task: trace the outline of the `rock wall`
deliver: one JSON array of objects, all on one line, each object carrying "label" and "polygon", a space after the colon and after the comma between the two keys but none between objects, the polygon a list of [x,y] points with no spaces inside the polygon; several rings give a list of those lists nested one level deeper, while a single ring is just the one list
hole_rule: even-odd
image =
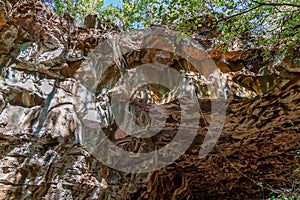
[{"label": "rock wall", "polygon": [[[300,140],[299,130],[300,102],[300,68],[292,62],[297,56],[264,59],[265,50],[255,49],[226,53],[213,50],[207,52],[219,68],[217,78],[221,80],[225,73],[231,92],[227,99],[227,113],[224,128],[217,144],[207,157],[199,158],[198,153],[209,124],[212,98],[208,94],[203,99],[203,93],[197,97],[203,112],[197,136],[189,150],[172,164],[154,172],[133,174],[118,171],[101,164],[80,142],[82,135],[82,117],[87,113],[88,107],[82,101],[89,101],[93,98],[75,75],[82,67],[92,49],[118,31],[75,27],[70,20],[58,16],[41,2],[33,0],[23,0],[15,4],[10,12],[0,6],[0,146],[0,199],[161,199],[259,199],[268,197],[271,188],[293,188],[299,175],[293,171],[299,167],[299,160],[294,159]],[[106,95],[99,91],[98,102],[103,116],[109,116],[101,120],[106,134],[115,145],[130,151],[141,152],[168,144],[176,133],[178,124],[178,102],[167,95],[161,95],[162,88],[152,87],[138,89],[150,95],[151,103],[161,104],[168,112],[167,124],[160,133],[151,139],[142,140],[126,134],[112,123],[104,120],[113,119],[108,114]],[[112,67],[103,82],[112,84],[113,88],[109,92],[113,93],[118,86],[114,85],[121,75],[117,67]],[[143,102],[140,94],[136,94],[131,101],[138,109],[136,117],[144,116],[143,109],[147,109],[147,101]],[[134,57],[135,61],[142,63],[147,59],[151,60],[157,52],[130,54],[126,57],[128,63]],[[185,68],[185,75],[189,76],[192,84],[201,88],[203,80]],[[147,116],[139,122],[144,123]]]}]

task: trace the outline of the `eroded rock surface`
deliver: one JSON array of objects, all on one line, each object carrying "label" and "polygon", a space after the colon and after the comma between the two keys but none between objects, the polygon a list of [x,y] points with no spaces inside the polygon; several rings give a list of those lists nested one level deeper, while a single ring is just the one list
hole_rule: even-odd
[{"label": "eroded rock surface", "polygon": [[[187,62],[179,59],[178,55],[149,49],[131,52],[123,56],[128,65],[121,69],[117,60],[112,60],[108,68],[103,70],[102,79],[90,77],[93,83],[82,83],[78,76],[87,69],[84,63],[92,49],[106,39],[111,37],[117,30],[110,32],[93,28],[87,29],[75,27],[72,22],[58,16],[39,1],[31,0],[17,2],[9,13],[0,7],[0,112],[0,199],[162,199],[260,199],[269,195],[269,188],[291,188],[299,176],[293,171],[300,167],[298,160],[294,159],[300,140],[299,129],[300,103],[300,68],[293,63],[294,56],[266,61],[261,56],[264,52],[260,50],[252,50],[224,53],[213,50],[206,52],[214,61],[217,67],[205,76],[186,66]],[[180,106],[176,98],[186,95],[193,91],[202,111],[196,138],[186,153],[169,166],[153,172],[132,174],[118,171],[105,166],[96,159],[87,148],[79,143],[84,135],[83,125],[93,128],[101,128],[114,145],[133,152],[145,152],[154,150],[169,143],[176,134],[180,121]],[[150,123],[149,107],[153,104],[162,106],[167,112],[166,124],[158,134],[151,138],[138,138],[119,129],[114,122],[109,100],[115,94],[125,89],[122,84],[124,72],[128,72],[130,80],[135,81],[134,66],[143,64],[157,63],[170,65],[181,74],[179,84],[168,90],[153,84],[138,87],[130,100],[132,107],[131,114],[135,119],[136,123],[144,125]],[[227,98],[227,113],[223,131],[215,147],[206,158],[199,158],[198,154],[211,119],[211,101],[219,97]],[[202,54],[191,55],[193,59],[203,59]],[[89,116],[96,113],[97,121],[91,121]],[[189,132],[188,123],[183,131]],[[94,94],[90,91],[87,85],[92,87]],[[263,188],[257,185],[262,182]],[[151,113],[159,115],[159,111]]]}]

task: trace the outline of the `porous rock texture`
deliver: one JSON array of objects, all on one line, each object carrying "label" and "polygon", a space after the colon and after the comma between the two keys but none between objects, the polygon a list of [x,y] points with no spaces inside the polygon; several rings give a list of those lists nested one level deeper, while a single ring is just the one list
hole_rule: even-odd
[{"label": "porous rock texture", "polygon": [[[117,34],[118,30],[107,31],[93,28],[88,29],[75,27],[70,20],[61,18],[40,1],[32,0],[23,0],[16,3],[11,10],[0,7],[0,159],[0,199],[91,199],[260,199],[268,197],[272,188],[288,189],[297,188],[296,181],[300,179],[295,170],[300,167],[299,160],[294,158],[300,142],[300,68],[296,61],[299,50],[291,53],[289,57],[271,57],[266,60],[263,55],[267,52],[261,49],[253,49],[223,53],[217,50],[206,51],[215,62],[219,70],[217,76],[221,81],[225,73],[231,92],[227,99],[226,118],[221,136],[212,151],[205,158],[200,158],[198,154],[210,120],[211,92],[204,97],[202,93],[197,95],[202,112],[197,135],[189,149],[172,164],[156,171],[145,173],[127,173],[118,171],[104,165],[83,145],[79,143],[82,136],[82,118],[86,113],[87,107],[78,96],[84,97],[87,102],[93,99],[75,75],[82,67],[91,50],[111,35]],[[114,123],[106,120],[112,118],[107,110],[109,104],[106,94],[99,90],[97,100],[102,124],[107,125],[104,130],[110,140],[117,146],[129,151],[142,152],[164,146],[170,142],[176,133],[179,125],[180,109],[178,102],[167,95],[160,95],[159,88],[151,86],[138,89],[150,95],[151,103],[160,104],[167,110],[168,116],[165,128],[152,138],[140,139],[122,132]],[[136,109],[135,117],[138,123],[146,123],[148,118],[147,111],[149,101],[144,102],[140,94],[132,98],[132,104]],[[96,87],[97,91],[103,83],[114,85],[122,74],[116,66],[105,72],[107,79]],[[147,50],[134,54],[135,61],[141,64],[146,60],[152,61],[152,57],[162,52]],[[201,85],[201,81],[191,78],[193,85]],[[130,53],[125,59],[130,60],[132,55]],[[188,75],[194,74],[183,68]],[[172,60],[176,60],[176,55],[171,55]],[[115,88],[111,88],[109,92],[113,93]]]}]

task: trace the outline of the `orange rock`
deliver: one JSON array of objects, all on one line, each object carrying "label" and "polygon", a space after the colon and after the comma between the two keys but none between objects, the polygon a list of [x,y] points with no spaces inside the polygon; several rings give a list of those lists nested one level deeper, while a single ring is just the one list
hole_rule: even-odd
[{"label": "orange rock", "polygon": [[0,7],[0,32],[6,23],[6,18],[4,8]]}]

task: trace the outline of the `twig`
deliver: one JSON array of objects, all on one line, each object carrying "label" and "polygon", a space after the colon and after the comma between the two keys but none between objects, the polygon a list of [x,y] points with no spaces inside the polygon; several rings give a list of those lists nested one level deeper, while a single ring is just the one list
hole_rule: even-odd
[{"label": "twig", "polygon": [[218,22],[227,20],[237,16],[242,15],[246,13],[250,12],[255,9],[263,6],[287,6],[300,8],[300,5],[296,4],[286,3],[272,3],[262,2],[258,2],[254,0],[252,1],[255,3],[257,3],[257,5],[249,9],[232,15],[227,17],[225,17],[221,19],[216,21],[215,23],[219,23]]},{"label": "twig", "polygon": [[286,3],[278,3],[264,2],[259,2],[255,0],[253,0],[253,2],[259,4],[257,5],[266,6],[287,6],[300,8],[300,5],[296,4]]},{"label": "twig", "polygon": [[216,23],[221,22],[219,21],[224,21],[237,16],[242,15],[251,11],[259,7],[263,6],[264,5],[259,5],[261,4],[257,5],[253,7],[248,10],[243,11],[232,15],[221,19],[216,21]]}]

